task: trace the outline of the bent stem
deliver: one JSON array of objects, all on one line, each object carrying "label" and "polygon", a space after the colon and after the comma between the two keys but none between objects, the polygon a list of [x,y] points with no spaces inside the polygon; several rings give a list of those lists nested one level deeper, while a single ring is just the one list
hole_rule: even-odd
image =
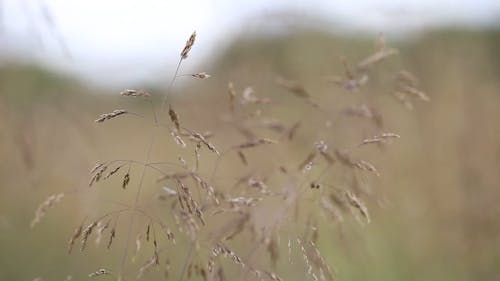
[{"label": "bent stem", "polygon": [[196,240],[192,240],[189,250],[183,265],[182,270],[179,277],[179,281],[183,281],[184,280],[184,276],[187,270],[188,265],[191,261],[193,252],[194,249],[196,244]]},{"label": "bent stem", "polygon": [[[158,127],[155,125],[152,135],[149,146],[147,151],[145,165],[143,165],[143,169],[140,176],[140,179],[135,198],[134,202],[132,206],[132,210],[136,210],[140,196],[147,167],[149,166],[146,164],[150,162],[152,148],[153,146],[156,133],[155,129]],[[123,275],[125,263],[128,255],[128,248],[130,244],[131,239],[135,216],[133,212],[130,217],[129,228],[128,226],[126,245],[125,249],[120,265],[120,270],[118,276],[118,280],[123,280]]]},{"label": "bent stem", "polygon": [[172,78],[165,94],[162,103],[161,108],[161,112],[163,112],[165,111],[165,107],[169,92],[173,86],[174,82],[178,76],[178,73],[183,59],[181,58],[178,63],[173,77]]},{"label": "bent stem", "polygon": [[[138,205],[146,171],[148,166],[150,166],[151,158],[151,154],[153,146],[157,133],[157,129],[161,127],[158,121],[158,119],[153,107],[154,126],[152,131],[149,145],[147,149],[146,155],[146,159],[143,165],[143,169],[141,173],[139,183],[133,205],[131,209],[136,210]],[[135,215],[131,214],[129,225],[128,227],[126,244],[123,256],[122,257],[120,265],[120,270],[118,276],[118,281],[124,281],[123,276],[126,260],[128,256],[128,249],[131,241],[132,233],[133,228],[135,219]],[[178,63],[176,70],[170,82],[164,97],[161,108],[161,113],[165,112],[165,106],[168,95],[170,92],[178,75],[179,70],[183,59],[181,58]]]}]

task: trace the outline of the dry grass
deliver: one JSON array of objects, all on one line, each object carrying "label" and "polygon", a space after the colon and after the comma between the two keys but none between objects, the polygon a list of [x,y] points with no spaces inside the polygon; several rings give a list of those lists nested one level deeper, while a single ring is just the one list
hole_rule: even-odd
[{"label": "dry grass", "polygon": [[[336,179],[330,176],[339,163],[345,167],[339,177],[370,178],[362,172],[369,172],[381,176],[373,164],[365,160],[354,160],[355,149],[368,144],[387,144],[390,139],[400,138],[398,134],[381,132],[381,121],[376,121],[372,130],[379,133],[350,149],[338,147],[330,149],[328,139],[316,139],[312,150],[304,160],[297,164],[298,170],[284,168],[294,163],[281,162],[274,150],[279,149],[292,154],[294,139],[306,122],[300,119],[287,128],[285,118],[266,119],[261,113],[279,107],[268,97],[258,97],[251,87],[245,87],[240,96],[231,81],[228,85],[229,99],[228,122],[245,137],[245,141],[226,145],[221,151],[209,138],[224,139],[224,135],[203,134],[189,127],[197,124],[182,123],[169,98],[182,64],[195,44],[196,33],[192,33],[182,51],[178,66],[163,99],[160,111],[155,111],[152,94],[143,90],[124,90],[121,96],[142,97],[152,104],[152,131],[144,162],[137,160],[110,160],[97,164],[91,171],[89,187],[111,178],[127,167],[121,185],[124,190],[130,183],[130,174],[140,169],[134,197],[130,203],[120,203],[122,207],[94,218],[86,227],[78,226],[68,242],[70,252],[77,239],[81,240],[80,250],[84,252],[91,237],[99,244],[103,236],[108,235],[107,249],[111,247],[114,239],[119,238],[116,229],[119,217],[127,213],[130,219],[124,229],[127,236],[119,267],[113,270],[118,280],[132,279],[131,275],[125,270],[130,260],[131,237],[136,236],[134,260],[144,248],[142,242],[151,244],[149,257],[142,264],[135,275],[140,279],[156,268],[164,266],[163,271],[168,272],[171,261],[182,268],[178,280],[190,279],[193,265],[198,276],[204,280],[221,280],[222,276],[234,280],[239,275],[240,279],[283,280],[275,270],[281,254],[280,243],[284,228],[288,230],[285,235],[294,236],[306,267],[306,277],[315,280],[336,280],[335,274],[316,247],[319,225],[315,222],[324,210],[334,218],[331,222],[342,223],[342,213],[348,211],[362,223],[371,223],[368,208],[361,198],[369,199],[364,191],[342,187],[344,198],[340,196],[336,188],[330,188]],[[277,77],[276,83],[299,98],[306,107],[310,106],[310,113],[331,125],[330,116],[336,113],[315,101],[315,97],[302,83]],[[366,84],[356,77],[366,81],[368,68],[397,52],[384,46],[378,46],[376,53],[359,63],[356,74],[346,67],[346,80],[338,84],[348,90],[357,90]],[[156,139],[165,132],[171,135],[182,150],[194,150],[194,162],[179,156],[177,160],[151,161]],[[145,182],[145,173],[149,170],[160,175],[158,182],[167,184],[157,198],[169,204],[167,216],[142,203],[141,190],[156,187]],[[255,150],[265,151],[276,166],[264,176],[251,171],[261,164],[251,157]],[[233,167],[230,178],[223,180],[219,177],[220,166],[232,161],[228,158],[235,152],[244,165],[239,168]],[[360,109],[345,108],[347,113],[376,120],[381,120],[380,113],[364,104]],[[226,245],[235,243],[250,236],[252,243],[238,251],[251,251],[246,259]],[[262,245],[270,257],[270,264],[257,263],[250,258]],[[279,141],[261,135],[255,125],[260,123],[280,134]],[[100,115],[96,122],[100,123],[131,112],[121,109]],[[399,86],[406,93],[422,98],[423,93],[407,83]],[[37,211],[36,223],[56,200],[51,197]],[[172,257],[168,249],[173,247],[179,251],[189,248],[187,257]],[[114,276],[110,271],[101,269],[89,274],[89,277]],[[146,231],[133,234],[138,221],[147,221]],[[201,79],[210,78],[204,71],[189,76]],[[205,160],[205,149],[215,154],[215,160]],[[398,77],[405,81],[410,81],[408,72],[400,72]],[[201,164],[212,168],[210,175],[200,171]],[[291,260],[292,246],[289,239],[287,259]],[[161,123],[167,115],[174,127]],[[221,258],[229,259],[239,270],[225,263]],[[318,136],[326,129],[318,125]],[[269,217],[262,216],[261,212],[271,212]],[[168,101],[168,113],[163,109]],[[240,103],[236,104],[238,96],[242,97]],[[237,178],[236,182],[231,183],[231,178]],[[202,262],[195,264],[195,257]]]},{"label": "dry grass", "polygon": [[[142,279],[197,280],[253,280],[261,278],[265,280],[366,280],[365,276],[387,280],[392,276],[404,276],[403,271],[430,270],[420,275],[434,281],[445,264],[437,262],[441,258],[454,261],[466,253],[478,258],[466,265],[487,264],[487,245],[495,249],[495,243],[485,237],[496,228],[485,223],[495,214],[494,205],[490,205],[479,184],[466,194],[455,188],[461,181],[454,182],[451,171],[463,171],[468,182],[496,166],[493,154],[484,154],[477,147],[492,147],[492,127],[476,118],[476,130],[451,123],[464,112],[473,117],[475,113],[470,107],[481,103],[487,116],[496,116],[481,96],[462,101],[467,110],[452,114],[436,104],[450,104],[456,97],[435,95],[444,92],[428,86],[433,79],[412,67],[422,78],[422,86],[418,86],[414,75],[394,64],[399,56],[390,56],[367,68],[333,71],[307,78],[290,72],[274,73],[262,82],[249,80],[247,75],[223,76],[219,73],[206,80],[193,79],[193,84],[213,87],[212,103],[206,103],[201,95],[190,102],[189,110],[182,100],[169,96],[164,110],[158,110],[159,90],[143,90],[151,95],[134,98],[114,96],[104,105],[74,121],[53,118],[53,125],[71,138],[69,142],[88,141],[87,145],[72,145],[64,161],[53,161],[54,170],[61,171],[53,187],[35,192],[38,203],[30,203],[29,219],[38,204],[50,194],[65,193],[64,199],[56,205],[52,205],[43,219],[31,232],[34,237],[43,237],[43,231],[72,247],[84,248],[84,252],[75,251],[61,263],[59,281],[71,274],[76,279],[90,275],[97,279]],[[118,106],[128,111],[138,112],[143,118],[128,114],[95,125],[92,120],[101,113]],[[393,91],[403,91],[415,111],[408,113],[392,96]],[[420,103],[421,98],[399,84],[417,89],[426,88],[432,95],[432,103]],[[104,163],[91,173],[92,188],[88,187],[88,161]],[[38,138],[25,137],[35,143],[56,133],[47,126]],[[322,79],[333,74],[343,78],[342,84],[328,84]],[[41,147],[27,142],[17,148],[28,156],[32,147]],[[18,167],[41,158],[35,148],[34,160],[19,160]],[[308,93],[307,99],[295,93],[298,84]],[[56,276],[50,272],[38,270],[32,276]],[[174,109],[179,126],[172,122],[168,108]],[[482,168],[473,173],[456,163]],[[276,84],[275,77],[286,77],[287,85]],[[62,226],[54,223],[62,218],[73,223]],[[484,178],[485,185],[495,183],[493,175]],[[448,162],[441,160],[444,155],[458,158]],[[128,246],[123,269],[119,262]],[[37,181],[48,181],[48,176],[38,175]],[[378,79],[382,79],[383,91],[376,87]],[[356,66],[354,55],[345,60]],[[52,249],[65,251],[65,244]],[[443,139],[439,137],[449,133],[453,138]],[[53,149],[52,155],[66,155]],[[462,145],[456,145],[459,140],[469,140]],[[136,191],[142,189],[136,204]],[[49,175],[51,170],[44,169],[42,174]],[[422,159],[420,165],[410,159]],[[82,156],[86,157],[82,163],[76,161]],[[234,81],[227,91],[228,81]],[[407,260],[411,250],[413,260]]]}]

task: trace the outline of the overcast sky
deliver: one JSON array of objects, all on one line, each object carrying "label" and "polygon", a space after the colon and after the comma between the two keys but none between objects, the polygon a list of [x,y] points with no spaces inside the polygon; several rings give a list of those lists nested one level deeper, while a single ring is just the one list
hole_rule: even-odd
[{"label": "overcast sky", "polygon": [[[196,29],[198,35],[196,47],[190,58],[200,60],[214,56],[213,52],[229,42],[232,35],[248,30],[265,30],[280,21],[271,18],[281,11],[290,11],[323,21],[333,30],[339,30],[382,32],[389,34],[406,34],[439,25],[463,25],[479,27],[500,23],[500,1],[490,0],[453,1],[433,0],[409,0],[405,1],[385,0],[307,0],[301,1],[273,0],[254,0],[250,1],[212,0],[202,1],[184,0],[21,0],[0,0],[0,51],[1,61],[12,60],[13,57],[42,62],[55,69],[75,74],[82,78],[103,84],[121,85],[126,81],[155,80],[162,71],[175,63],[188,36]],[[67,46],[72,58],[66,57],[59,42],[60,38]],[[55,23],[57,31],[51,30],[50,19]],[[45,10],[51,16],[47,20]]]}]

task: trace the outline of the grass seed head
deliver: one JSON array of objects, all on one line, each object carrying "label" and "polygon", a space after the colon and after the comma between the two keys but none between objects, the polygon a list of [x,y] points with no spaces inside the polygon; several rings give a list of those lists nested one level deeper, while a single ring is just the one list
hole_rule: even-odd
[{"label": "grass seed head", "polygon": [[101,123],[105,121],[116,117],[128,113],[128,111],[121,109],[117,109],[109,113],[105,113],[100,115],[98,119],[95,120],[96,123]]},{"label": "grass seed head", "polygon": [[196,38],[196,31],[194,31],[189,38],[186,43],[184,48],[183,49],[181,53],[181,59],[183,60],[187,58],[190,51],[195,42]]}]

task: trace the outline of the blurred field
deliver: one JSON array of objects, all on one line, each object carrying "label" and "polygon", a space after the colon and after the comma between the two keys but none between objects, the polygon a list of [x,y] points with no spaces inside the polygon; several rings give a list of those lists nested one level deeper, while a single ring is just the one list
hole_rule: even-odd
[{"label": "blurred field", "polygon": [[[212,65],[200,67],[214,76],[204,81],[194,80],[183,88],[177,88],[173,99],[183,122],[200,131],[211,130],[215,134],[214,143],[222,147],[241,137],[224,123],[227,106],[227,82],[233,81],[238,91],[251,85],[258,96],[267,96],[282,105],[278,111],[263,111],[268,116],[286,116],[287,125],[300,119],[305,124],[321,126],[310,111],[273,83],[276,76],[293,78],[307,85],[314,98],[338,110],[359,100],[359,95],[365,95],[384,115],[385,127],[403,137],[380,154],[372,154],[382,176],[371,181],[380,200],[369,203],[373,222],[365,227],[354,222],[342,227],[326,224],[320,233],[320,247],[341,280],[500,280],[500,149],[500,32],[451,30],[431,32],[408,40],[390,43],[401,51],[399,56],[377,66],[374,77],[360,93],[349,93],[326,81],[326,76],[343,73],[341,56],[355,63],[373,50],[373,38],[336,37],[316,31],[305,31],[278,38],[240,38]],[[67,239],[83,218],[112,209],[114,202],[133,197],[133,188],[121,192],[119,179],[88,189],[88,171],[100,160],[121,158],[143,160],[150,131],[141,118],[120,118],[98,126],[93,121],[100,114],[118,108],[127,108],[148,116],[148,105],[63,77],[59,77],[34,66],[8,64],[0,68],[0,174],[0,280],[32,280],[40,275],[45,280],[63,280],[70,274],[77,280],[85,280],[88,273],[104,265],[118,266],[125,238],[119,237],[111,252],[91,246],[86,254],[77,251],[68,257],[66,250]],[[384,75],[386,70],[398,70],[401,65],[420,79],[420,85],[431,97],[431,103],[415,103],[415,111],[408,111],[390,94],[392,89],[385,83],[392,78]],[[356,137],[349,135],[350,119],[340,119],[338,125],[346,130],[347,135],[337,139],[326,132],[319,136],[308,136],[307,125],[299,136],[296,155],[287,155],[292,163],[302,160],[316,137],[330,138],[341,147],[348,147]],[[52,193],[66,192],[66,196],[32,231],[29,226],[37,206]],[[176,158],[180,153],[170,138],[164,136],[164,149],[157,149],[154,159]],[[296,280],[300,268],[282,272],[287,258],[283,254],[277,269],[285,280]],[[143,197],[152,200],[159,187],[152,184]],[[149,90],[160,97],[163,88],[152,85]],[[370,132],[357,120],[357,126],[369,136]],[[227,175],[231,175],[231,165],[221,167]],[[256,153],[251,157],[264,158],[270,155]],[[132,171],[132,186],[138,173]],[[185,252],[172,252],[183,257]],[[145,182],[153,183],[152,177]]]}]

